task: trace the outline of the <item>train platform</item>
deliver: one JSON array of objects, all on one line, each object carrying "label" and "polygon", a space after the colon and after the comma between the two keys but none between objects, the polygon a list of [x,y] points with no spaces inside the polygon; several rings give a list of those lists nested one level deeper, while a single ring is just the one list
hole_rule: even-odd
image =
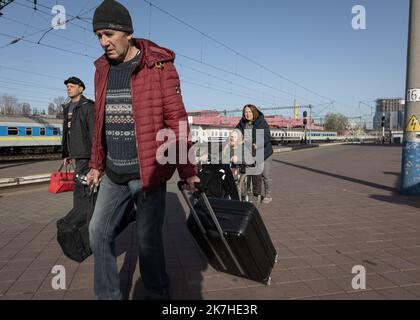
[{"label": "train platform", "polygon": [[[186,228],[187,207],[176,186],[177,178],[176,174],[168,184],[166,220],[164,226],[164,238],[167,269],[171,279],[171,297],[176,300],[181,299],[205,300],[316,299],[420,299],[420,198],[401,196],[398,192],[402,146],[380,145],[337,145],[326,148],[318,148],[275,154],[273,158],[273,203],[257,205],[280,257],[272,272],[272,280],[269,286],[218,272],[209,265]],[[71,209],[72,193],[49,194],[44,186],[5,193],[0,192],[0,299],[43,299],[86,300],[93,299],[93,257],[79,264],[65,257],[56,241],[56,221]],[[135,231],[132,224],[117,239],[117,252],[121,283],[127,299],[141,299],[144,293],[137,260]],[[52,289],[52,268],[57,265],[65,266],[66,289]],[[352,273],[354,266],[361,266],[366,272],[366,289],[354,287],[356,273]]]},{"label": "train platform", "polygon": [[[31,183],[40,181],[40,182],[48,180],[50,173],[59,168],[62,162],[61,160],[52,160],[48,161],[44,160],[20,160],[18,161],[6,161],[0,162],[0,189],[5,186],[19,185],[22,181],[25,183]],[[316,144],[295,144],[288,146],[274,146],[274,153],[280,153],[303,149],[319,147],[320,145]],[[343,143],[328,143],[321,146],[332,146]]]}]

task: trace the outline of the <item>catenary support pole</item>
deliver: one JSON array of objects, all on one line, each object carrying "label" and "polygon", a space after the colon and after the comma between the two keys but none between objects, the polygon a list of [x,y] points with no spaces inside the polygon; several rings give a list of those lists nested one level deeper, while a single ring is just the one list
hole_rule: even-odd
[{"label": "catenary support pole", "polygon": [[410,0],[410,11],[408,41],[407,68],[406,91],[406,99],[405,122],[402,161],[401,184],[401,193],[407,195],[420,195],[420,103],[420,0]]}]

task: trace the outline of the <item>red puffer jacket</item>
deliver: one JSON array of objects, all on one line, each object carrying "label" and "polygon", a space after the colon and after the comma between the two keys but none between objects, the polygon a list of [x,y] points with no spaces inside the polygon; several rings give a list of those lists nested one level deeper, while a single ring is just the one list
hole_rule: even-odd
[{"label": "red puffer jacket", "polygon": [[[180,91],[180,82],[178,74],[173,64],[175,57],[174,51],[158,46],[152,42],[144,39],[135,39],[136,47],[141,50],[140,64],[133,71],[131,79],[132,107],[137,143],[137,153],[140,165],[140,171],[143,188],[147,190],[160,185],[170,179],[176,168],[182,180],[197,174],[197,167],[188,161],[183,164],[169,164],[161,165],[156,159],[156,151],[164,143],[156,140],[156,136],[159,130],[167,128],[173,131],[178,142],[179,136],[179,121],[187,122],[187,115]],[[110,66],[105,54],[95,62],[96,69],[95,78],[95,122],[90,167],[104,172],[107,154],[104,131],[105,105],[108,77]],[[191,149],[191,142],[188,138],[184,139],[188,139],[187,150]],[[190,136],[188,127],[188,137]]]}]

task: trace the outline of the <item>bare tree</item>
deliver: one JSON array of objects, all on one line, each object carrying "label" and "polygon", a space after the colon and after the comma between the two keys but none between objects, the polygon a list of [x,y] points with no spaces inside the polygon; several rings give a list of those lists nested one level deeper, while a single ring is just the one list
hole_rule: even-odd
[{"label": "bare tree", "polygon": [[332,131],[336,131],[340,134],[346,130],[348,126],[348,118],[341,114],[329,113],[325,116],[325,121],[324,126],[326,130]]},{"label": "bare tree", "polygon": [[54,103],[49,103],[48,108],[48,115],[56,115],[56,109]]},{"label": "bare tree", "polygon": [[19,102],[18,102],[16,106],[14,108],[14,114],[17,115],[22,115],[23,104]]},{"label": "bare tree", "polygon": [[31,108],[30,104],[25,102],[25,103],[22,104],[22,115],[27,116],[29,116],[31,113]]},{"label": "bare tree", "polygon": [[0,105],[2,106],[2,110],[5,115],[12,115],[16,114],[16,110],[18,102],[17,98],[14,96],[9,95],[7,94],[3,94],[3,95],[1,98]]},{"label": "bare tree", "polygon": [[62,118],[63,116],[63,105],[65,104],[66,98],[62,96],[59,96],[53,100],[56,107],[56,114],[57,118]]}]

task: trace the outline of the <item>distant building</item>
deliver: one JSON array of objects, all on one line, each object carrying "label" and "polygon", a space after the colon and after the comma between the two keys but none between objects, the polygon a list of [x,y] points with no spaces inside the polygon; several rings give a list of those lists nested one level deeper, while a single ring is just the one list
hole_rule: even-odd
[{"label": "distant building", "polygon": [[399,131],[404,129],[404,120],[405,104],[405,100],[400,98],[394,98],[390,99],[376,99],[376,111],[373,120],[373,128],[376,130],[382,130],[381,123],[383,114],[385,117],[385,131]]},{"label": "distant building", "polygon": [[[220,114],[218,111],[208,110],[198,111],[190,112],[189,115],[188,120],[190,124],[199,125],[218,126],[235,127],[241,119],[241,116],[229,116]],[[265,119],[271,128],[303,128],[303,118],[295,119],[291,118],[287,118],[283,116],[279,115],[266,115]],[[321,130],[325,129],[320,125],[315,123],[308,120],[307,129]]]}]

